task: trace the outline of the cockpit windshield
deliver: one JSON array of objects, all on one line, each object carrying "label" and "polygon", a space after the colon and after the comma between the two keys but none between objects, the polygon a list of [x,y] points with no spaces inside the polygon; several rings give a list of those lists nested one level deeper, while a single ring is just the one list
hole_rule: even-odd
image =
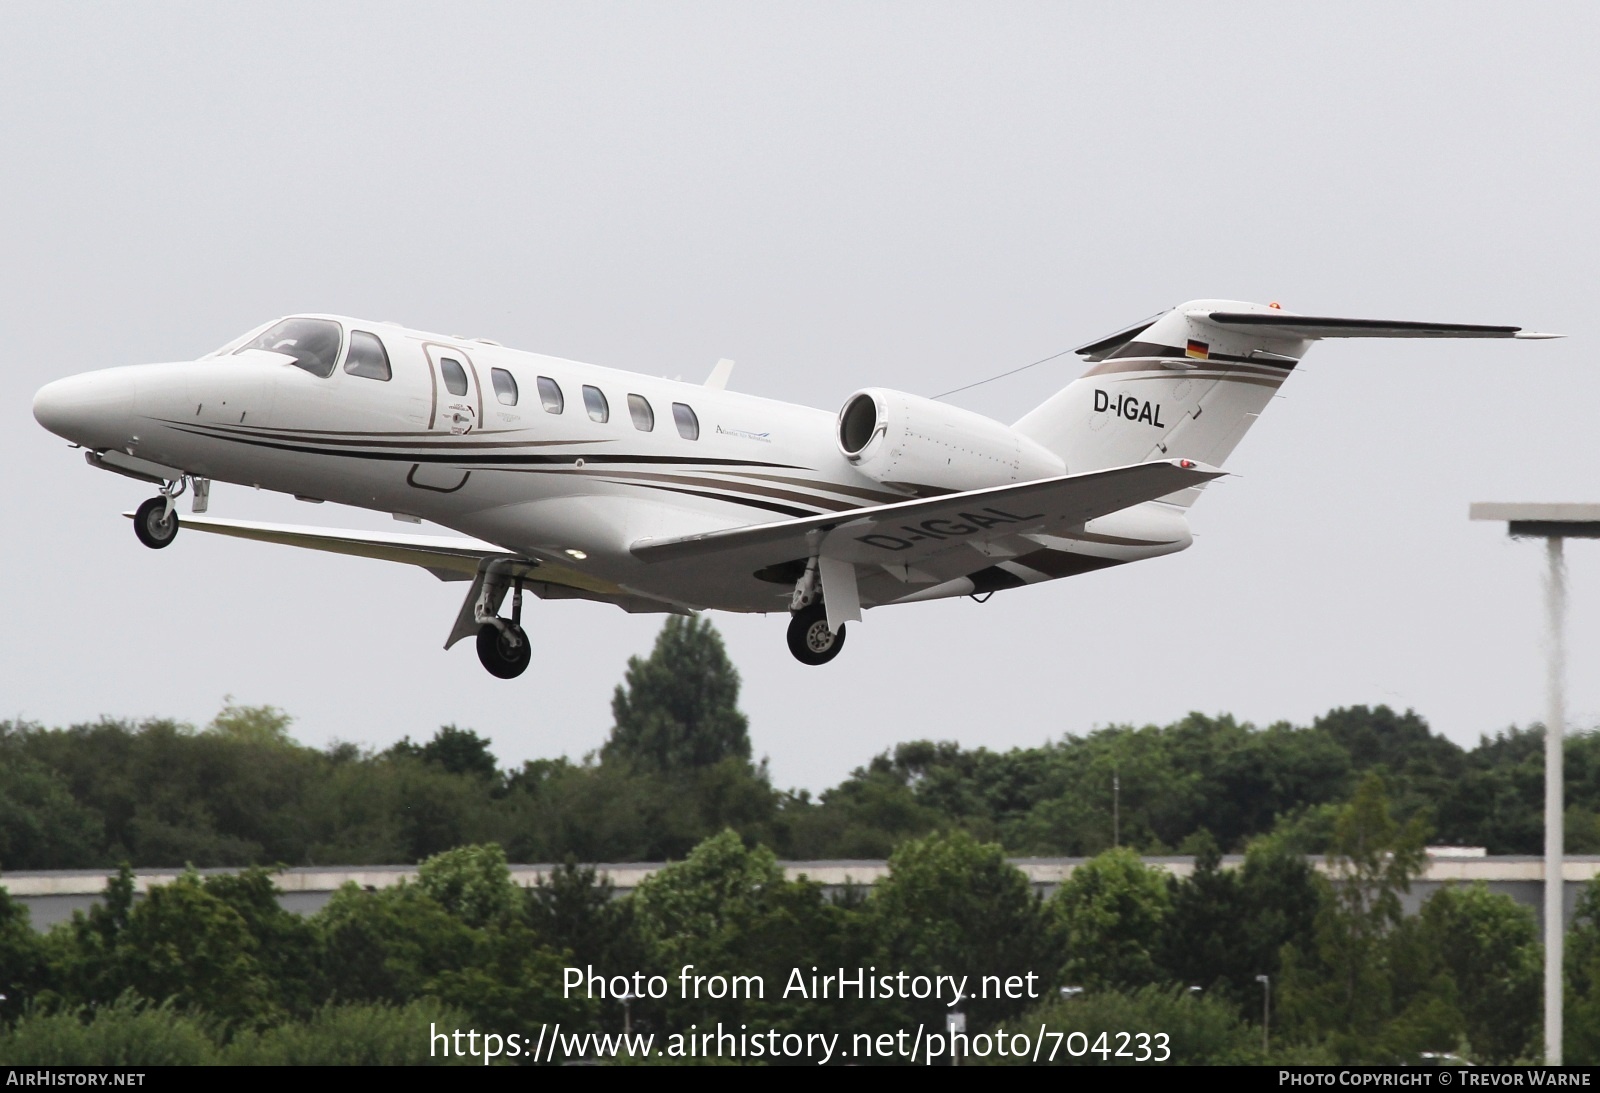
[{"label": "cockpit windshield", "polygon": [[233,352],[237,354],[250,350],[265,350],[293,357],[296,365],[320,377],[326,378],[332,374],[338,357],[341,343],[341,329],[338,323],[329,319],[306,318],[288,318],[279,322]]}]

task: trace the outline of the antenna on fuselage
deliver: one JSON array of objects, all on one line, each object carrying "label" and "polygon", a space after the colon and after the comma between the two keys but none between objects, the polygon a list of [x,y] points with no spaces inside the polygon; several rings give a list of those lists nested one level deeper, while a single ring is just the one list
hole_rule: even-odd
[{"label": "antenna on fuselage", "polygon": [[724,358],[719,360],[704,384],[707,388],[715,390],[725,390],[735,364],[733,360]]}]

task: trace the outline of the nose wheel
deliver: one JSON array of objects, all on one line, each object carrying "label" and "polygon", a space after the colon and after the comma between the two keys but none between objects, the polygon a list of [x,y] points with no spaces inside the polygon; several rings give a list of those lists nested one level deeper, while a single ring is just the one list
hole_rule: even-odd
[{"label": "nose wheel", "polygon": [[833,660],[842,649],[845,639],[845,625],[836,632],[829,630],[824,604],[816,602],[793,613],[788,629],[787,638],[790,651],[802,664],[821,665]]},{"label": "nose wheel", "polygon": [[134,519],[134,530],[141,543],[152,549],[160,549],[169,545],[175,538],[179,529],[179,520],[170,496],[163,495],[147,500],[138,507]]}]

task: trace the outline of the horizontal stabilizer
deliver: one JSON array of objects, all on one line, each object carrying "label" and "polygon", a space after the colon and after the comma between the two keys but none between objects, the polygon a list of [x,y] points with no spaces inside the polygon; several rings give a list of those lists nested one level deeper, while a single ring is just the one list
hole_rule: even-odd
[{"label": "horizontal stabilizer", "polygon": [[633,545],[631,553],[647,563],[727,555],[729,565],[740,560],[751,569],[816,555],[861,565],[914,565],[926,558],[1012,536],[1080,527],[1087,521],[1215,479],[1225,472],[1188,460],[1165,460],[1019,483],[822,515],[662,540],[644,540]]},{"label": "horizontal stabilizer", "polygon": [[1473,324],[1445,324],[1398,320],[1381,320],[1308,316],[1277,312],[1212,312],[1190,313],[1192,317],[1226,328],[1249,329],[1303,339],[1352,338],[1553,338],[1561,335],[1524,332],[1520,327]]}]

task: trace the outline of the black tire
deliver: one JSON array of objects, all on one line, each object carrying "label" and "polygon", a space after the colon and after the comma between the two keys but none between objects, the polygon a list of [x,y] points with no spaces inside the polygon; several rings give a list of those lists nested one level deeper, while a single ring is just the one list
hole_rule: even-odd
[{"label": "black tire", "polygon": [[524,672],[531,662],[531,646],[525,632],[514,623],[506,623],[504,630],[492,624],[484,624],[479,630],[476,641],[479,658],[485,669],[498,678],[505,679],[515,678]]},{"label": "black tire", "polygon": [[152,549],[160,549],[169,545],[177,535],[179,522],[176,510],[169,515],[165,514],[167,502],[164,497],[154,497],[139,506],[134,517],[134,530],[141,543]]},{"label": "black tire", "polygon": [[837,632],[828,631],[826,613],[822,604],[817,603],[792,615],[788,629],[787,638],[790,651],[801,663],[814,666],[827,663],[836,657],[843,647],[847,631],[843,623]]}]

